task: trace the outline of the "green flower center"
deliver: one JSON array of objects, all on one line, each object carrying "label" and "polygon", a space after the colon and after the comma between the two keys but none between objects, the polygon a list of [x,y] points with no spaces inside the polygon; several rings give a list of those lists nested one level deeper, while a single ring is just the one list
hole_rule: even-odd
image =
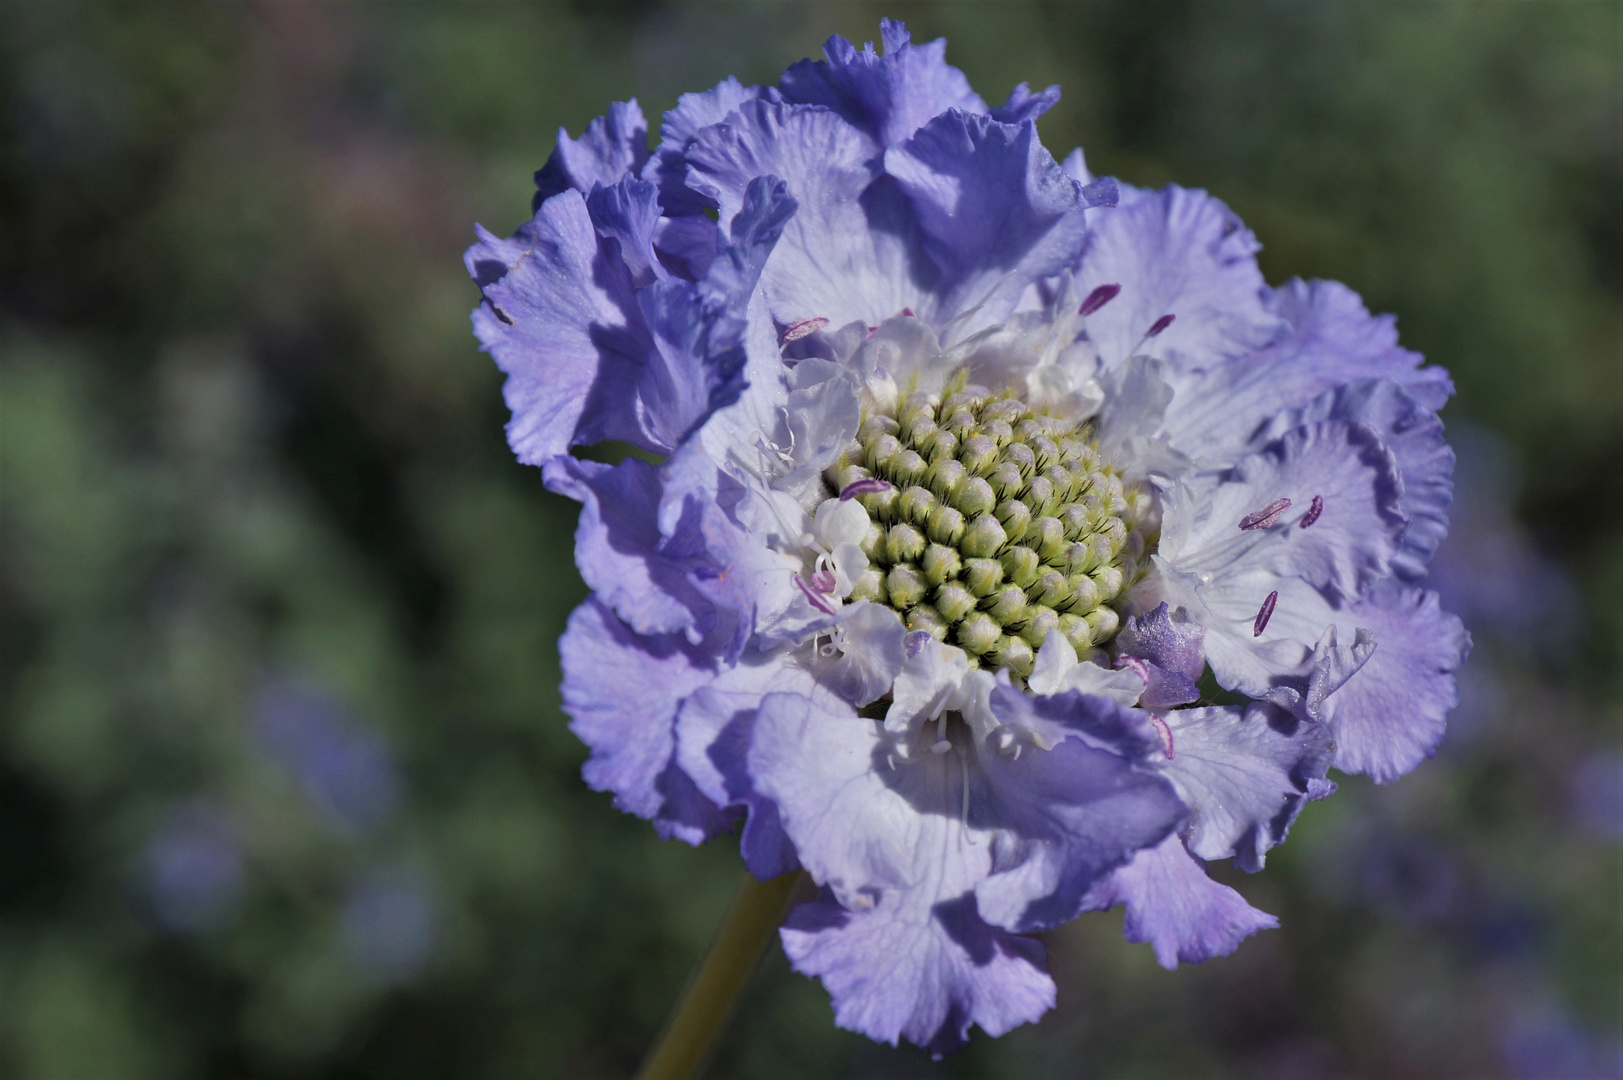
[{"label": "green flower center", "polygon": [[1117,469],[1100,455],[1089,425],[1059,420],[1009,395],[970,386],[962,372],[940,394],[910,393],[893,413],[867,413],[854,443],[836,466],[837,491],[873,477],[889,482],[889,489],[854,496],[867,511],[871,522],[862,547],[871,563],[852,594],[896,609],[910,630],[922,630],[962,648],[976,665],[1004,668],[1024,678],[1049,632],[1057,628],[1082,656],[1112,639],[1120,625],[1119,607],[1148,559],[1150,493],[1138,485],[1124,485]]}]

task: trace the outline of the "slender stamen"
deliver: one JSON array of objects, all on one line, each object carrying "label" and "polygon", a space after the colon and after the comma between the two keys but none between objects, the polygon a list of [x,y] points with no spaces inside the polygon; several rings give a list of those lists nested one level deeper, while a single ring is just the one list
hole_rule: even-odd
[{"label": "slender stamen", "polygon": [[1322,513],[1324,504],[1321,495],[1314,495],[1307,513],[1299,523],[1299,528],[1306,529],[1315,523]]},{"label": "slender stamen", "polygon": [[783,332],[782,341],[786,344],[806,337],[820,330],[828,325],[830,321],[827,317],[815,317],[800,320],[788,326]]},{"label": "slender stamen", "polygon": [[1079,316],[1087,316],[1097,311],[1121,292],[1120,284],[1104,284],[1091,291],[1080,307],[1078,312]]},{"label": "slender stamen", "polygon": [[1161,716],[1151,712],[1150,718],[1161,737],[1165,753],[1169,761],[1175,758],[1173,738],[1169,727]]},{"label": "slender stamen", "polygon": [[1156,337],[1171,325],[1175,320],[1175,314],[1168,313],[1162,316],[1155,321],[1145,335],[1145,339]]},{"label": "slender stamen", "polygon": [[1279,498],[1266,506],[1245,516],[1239,523],[1240,530],[1248,530],[1272,527],[1291,505],[1291,500],[1287,498]]},{"label": "slender stamen", "polygon": [[800,576],[795,574],[794,581],[808,601],[816,608],[823,613],[831,616],[837,614],[837,610],[828,602],[823,593],[817,591]]},{"label": "slender stamen", "polygon": [[840,493],[838,498],[842,501],[848,501],[857,496],[882,493],[891,489],[892,485],[886,480],[875,477],[870,477],[855,481],[847,485]]},{"label": "slender stamen", "polygon": [[1253,628],[1253,637],[1260,637],[1264,631],[1274,611],[1278,598],[1277,590],[1271,592],[1264,601],[1254,621]]}]

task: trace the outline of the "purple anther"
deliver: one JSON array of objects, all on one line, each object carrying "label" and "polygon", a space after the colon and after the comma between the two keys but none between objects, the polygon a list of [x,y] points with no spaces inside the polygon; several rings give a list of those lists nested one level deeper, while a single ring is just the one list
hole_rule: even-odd
[{"label": "purple anther", "polygon": [[1310,508],[1299,523],[1299,528],[1306,529],[1315,523],[1321,515],[1323,510],[1323,500],[1321,495],[1314,495],[1311,501]]},{"label": "purple anther", "polygon": [[1097,311],[1120,293],[1122,287],[1118,284],[1106,284],[1097,287],[1091,291],[1081,305],[1078,312],[1079,316],[1087,316]]},{"label": "purple anther", "polygon": [[823,593],[816,590],[801,577],[796,575],[794,579],[801,592],[812,605],[823,613],[831,616],[837,614],[836,610],[828,601]]},{"label": "purple anther", "polygon": [[1291,505],[1291,500],[1287,498],[1279,498],[1266,506],[1245,516],[1239,523],[1240,530],[1248,530],[1272,527]]},{"label": "purple anther", "polygon": [[820,592],[827,594],[833,594],[837,585],[837,579],[833,571],[828,569],[822,569],[812,574],[809,580],[811,585]]},{"label": "purple anther", "polygon": [[802,339],[822,329],[829,324],[830,320],[825,317],[814,317],[797,321],[789,325],[782,334],[782,340],[785,344]]},{"label": "purple anther", "polygon": [[1175,320],[1175,314],[1168,313],[1162,316],[1155,321],[1145,335],[1145,339],[1156,337],[1171,325]]},{"label": "purple anther", "polygon": [[864,495],[881,493],[891,489],[891,485],[888,481],[875,477],[869,477],[854,481],[846,486],[839,494],[840,501],[848,501],[853,498]]},{"label": "purple anther", "polygon": [[905,307],[901,310],[901,314],[905,317],[911,318],[916,317],[914,311],[909,307]]},{"label": "purple anther", "polygon": [[1260,637],[1264,631],[1275,609],[1278,598],[1278,591],[1272,591],[1265,599],[1254,621],[1253,630],[1253,637]]},{"label": "purple anther", "polygon": [[1151,712],[1150,718],[1161,737],[1166,756],[1170,761],[1175,757],[1173,737],[1169,727],[1161,716]]}]

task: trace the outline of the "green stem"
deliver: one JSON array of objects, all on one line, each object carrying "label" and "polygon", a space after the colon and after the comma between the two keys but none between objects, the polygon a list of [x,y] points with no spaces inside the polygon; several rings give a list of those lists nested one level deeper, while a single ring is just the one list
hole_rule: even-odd
[{"label": "green stem", "polygon": [[737,998],[775,930],[780,926],[790,896],[801,875],[793,872],[762,883],[747,873],[726,918],[699,969],[694,973],[661,1037],[643,1064],[638,1080],[686,1080],[693,1076],[731,1013]]}]

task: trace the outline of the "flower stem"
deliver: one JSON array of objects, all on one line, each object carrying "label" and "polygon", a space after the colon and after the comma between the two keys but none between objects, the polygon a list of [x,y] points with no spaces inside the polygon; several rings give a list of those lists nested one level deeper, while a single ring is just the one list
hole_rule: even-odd
[{"label": "flower stem", "polygon": [[688,983],[667,1026],[639,1072],[639,1080],[687,1080],[694,1075],[732,1011],[738,997],[772,935],[782,921],[789,898],[802,874],[794,872],[763,882],[746,873],[727,916],[702,963]]}]

